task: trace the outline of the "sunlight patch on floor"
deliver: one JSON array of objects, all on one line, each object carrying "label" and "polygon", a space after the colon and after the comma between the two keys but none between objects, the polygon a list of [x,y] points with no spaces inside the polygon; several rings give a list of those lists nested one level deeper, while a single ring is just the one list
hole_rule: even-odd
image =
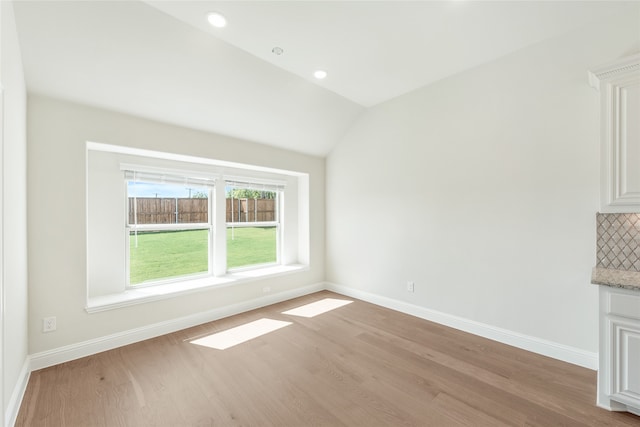
[{"label": "sunlight patch on floor", "polygon": [[283,314],[305,317],[310,318],[316,316],[351,303],[354,301],[329,298],[324,299],[289,310],[282,313]]},{"label": "sunlight patch on floor", "polygon": [[280,321],[271,319],[264,318],[251,322],[220,332],[216,333],[191,341],[192,344],[204,346],[215,349],[224,350],[287,326],[291,325],[291,322]]}]

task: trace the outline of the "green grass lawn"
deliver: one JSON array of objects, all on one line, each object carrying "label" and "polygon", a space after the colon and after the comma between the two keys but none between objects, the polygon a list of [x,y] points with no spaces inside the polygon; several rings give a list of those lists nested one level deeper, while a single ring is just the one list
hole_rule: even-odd
[{"label": "green grass lawn", "polygon": [[251,227],[247,228],[234,228],[232,237],[232,231],[229,227],[227,230],[227,269],[250,265],[276,262],[277,258],[276,251],[276,227]]},{"label": "green grass lawn", "polygon": [[[135,236],[130,236],[130,284],[134,285],[147,281],[206,272],[208,268],[208,230],[190,230],[186,231],[137,233],[138,246],[135,245]],[[231,228],[227,230],[227,268],[231,268],[272,262],[276,262],[276,227],[263,228],[249,227],[247,228],[234,228],[233,233],[233,240]]]}]

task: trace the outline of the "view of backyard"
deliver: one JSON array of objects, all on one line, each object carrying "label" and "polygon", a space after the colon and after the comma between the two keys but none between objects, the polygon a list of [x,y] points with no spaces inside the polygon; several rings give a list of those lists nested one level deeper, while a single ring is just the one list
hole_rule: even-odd
[{"label": "view of backyard", "polygon": [[[132,234],[130,238],[130,284],[135,285],[147,281],[205,272],[208,270],[208,230],[187,230],[185,231],[155,232],[138,232],[136,245],[136,237]],[[273,262],[277,261],[276,252],[276,227],[237,227],[227,229],[227,269],[239,267]]]}]

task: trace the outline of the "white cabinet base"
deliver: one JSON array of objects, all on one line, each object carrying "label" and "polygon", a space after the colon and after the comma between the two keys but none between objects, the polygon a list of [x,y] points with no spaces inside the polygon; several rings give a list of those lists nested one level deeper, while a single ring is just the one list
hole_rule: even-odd
[{"label": "white cabinet base", "polygon": [[598,406],[614,411],[628,411],[640,416],[640,292],[604,286],[600,286],[600,312],[598,390],[597,402]]}]

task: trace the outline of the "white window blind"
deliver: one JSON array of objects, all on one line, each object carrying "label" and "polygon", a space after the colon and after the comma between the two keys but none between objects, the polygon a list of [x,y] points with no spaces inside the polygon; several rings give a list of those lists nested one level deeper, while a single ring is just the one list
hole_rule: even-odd
[{"label": "white window blind", "polygon": [[145,182],[163,184],[170,184],[200,187],[214,187],[215,183],[215,178],[202,176],[195,176],[191,174],[183,174],[177,171],[170,171],[166,172],[162,171],[155,171],[135,170],[125,169],[124,172],[125,179],[129,181],[140,182]]},{"label": "white window blind", "polygon": [[284,183],[264,182],[254,182],[246,181],[230,180],[226,180],[226,186],[232,188],[232,189],[237,188],[247,189],[259,191],[264,191],[275,192],[284,191],[285,187]]}]

